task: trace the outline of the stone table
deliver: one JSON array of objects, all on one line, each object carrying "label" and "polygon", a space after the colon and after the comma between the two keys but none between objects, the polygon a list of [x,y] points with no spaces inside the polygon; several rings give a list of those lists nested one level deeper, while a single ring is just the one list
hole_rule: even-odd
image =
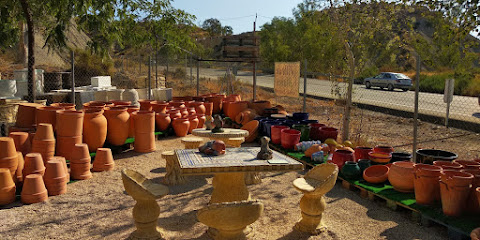
[{"label": "stone table", "polygon": [[216,203],[249,200],[250,196],[245,181],[245,173],[275,171],[282,172],[303,170],[303,164],[293,159],[273,150],[273,158],[269,160],[260,160],[256,158],[257,154],[260,150],[260,147],[245,147],[243,148],[226,148],[226,154],[218,156],[207,155],[199,152],[198,149],[189,149],[175,150],[181,175],[205,175],[214,174],[213,183],[213,190],[210,203]]}]

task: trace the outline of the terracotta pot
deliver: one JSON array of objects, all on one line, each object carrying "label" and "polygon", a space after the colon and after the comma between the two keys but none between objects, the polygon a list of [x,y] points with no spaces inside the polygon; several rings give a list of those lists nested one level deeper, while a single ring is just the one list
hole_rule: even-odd
[{"label": "terracotta pot", "polygon": [[88,145],[88,149],[92,152],[96,151],[96,149],[103,146],[106,140],[107,132],[107,120],[103,114],[105,112],[102,110],[86,110],[84,115],[83,132],[83,141]]},{"label": "terracotta pot", "polygon": [[174,119],[173,120],[172,125],[174,129],[176,136],[182,137],[186,136],[190,127],[190,123],[188,119],[186,118],[176,118]]},{"label": "terracotta pot", "polygon": [[457,163],[463,166],[464,169],[479,169],[480,167],[480,163],[474,162],[476,161],[460,160],[454,160],[453,162]]},{"label": "terracotta pot", "polygon": [[23,128],[30,128],[35,124],[36,114],[36,108],[39,107],[43,106],[43,105],[35,103],[21,103],[19,104],[18,105],[18,109],[16,117],[16,122],[15,126]]},{"label": "terracotta pot", "polygon": [[51,124],[43,123],[42,123],[37,126],[37,130],[34,139],[37,140],[50,140],[55,139],[52,125]]},{"label": "terracotta pot", "polygon": [[206,97],[206,100],[213,103],[213,107],[212,114],[217,114],[221,113],[222,109],[222,103],[223,97],[218,95],[214,96],[208,97]]},{"label": "terracotta pot", "polygon": [[300,140],[301,132],[297,130],[291,129],[282,129],[281,132],[281,144],[283,148],[288,149],[293,149],[296,144],[299,143]]},{"label": "terracotta pot", "polygon": [[228,118],[228,114],[227,114],[229,110],[229,108],[230,104],[234,101],[224,100],[222,102],[222,110],[226,117],[227,116]]},{"label": "terracotta pot", "polygon": [[90,163],[91,161],[90,152],[87,144],[83,143],[78,143],[80,144],[75,144],[73,148],[72,147],[72,152],[70,162],[79,163],[87,162]]},{"label": "terracotta pot", "polygon": [[109,171],[114,169],[115,164],[113,160],[113,156],[110,148],[98,148],[96,154],[95,159],[93,163],[93,166],[92,171],[98,172],[103,171]]},{"label": "terracotta pot", "polygon": [[153,101],[155,102],[151,102],[152,110],[156,113],[166,113],[166,109],[168,105],[168,103],[161,101]]},{"label": "terracotta pot", "polygon": [[58,195],[62,194],[66,192],[67,184],[67,180],[64,167],[62,162],[59,160],[55,159],[47,162],[44,178],[45,185],[50,196]]},{"label": "terracotta pot", "polygon": [[[107,104],[107,102],[96,101],[93,101],[83,104],[83,109],[85,110],[89,109],[104,110]],[[114,104],[110,105],[113,106],[113,105]],[[110,104],[109,102],[108,104]]]},{"label": "terracotta pot", "polygon": [[197,128],[203,128],[204,126],[204,124],[206,120],[205,114],[196,114],[197,117],[199,121]]},{"label": "terracotta pot", "polygon": [[354,157],[355,161],[358,161],[360,159],[369,159],[369,157],[368,153],[374,150],[370,147],[365,147],[359,146],[354,149]]},{"label": "terracotta pot", "polygon": [[57,131],[57,136],[70,137],[77,136],[81,136],[82,134],[83,129],[84,113],[83,111],[70,111],[62,110],[57,112],[57,126],[56,133]]},{"label": "terracotta pot", "polygon": [[138,101],[140,105],[140,110],[147,111],[152,111],[152,108],[151,103],[155,101],[156,100],[141,99],[143,100],[138,100]]},{"label": "terracotta pot", "polygon": [[187,108],[185,106],[184,108],[180,108],[180,112],[183,118],[185,118],[189,116],[189,113]]},{"label": "terracotta pot", "polygon": [[347,150],[337,150],[333,152],[332,161],[332,163],[336,164],[340,170],[345,164],[345,162],[350,161],[354,162],[353,161],[354,157],[352,152]]},{"label": "terracotta pot", "polygon": [[49,160],[55,155],[55,151],[56,141],[55,139],[49,140],[48,139],[42,140],[33,139],[32,147],[31,152],[36,153],[40,153],[44,162],[46,163]]},{"label": "terracotta pot", "polygon": [[444,170],[457,170],[459,171],[464,168],[463,167],[462,165],[454,162],[446,161],[434,161],[433,164],[435,166],[439,166]]},{"label": "terracotta pot", "polygon": [[250,133],[249,134],[245,139],[245,142],[253,142],[256,138],[258,135],[258,133],[259,121],[255,120],[252,120],[241,127],[241,129],[246,130]]},{"label": "terracotta pot", "polygon": [[127,108],[123,107],[113,107],[105,111],[105,116],[107,120],[107,141],[111,144],[117,146],[123,145],[128,137],[129,127],[129,122],[130,116],[127,111]]},{"label": "terracotta pot", "polygon": [[277,144],[277,145],[281,144],[281,131],[284,129],[291,129],[287,126],[279,125],[272,125],[271,128],[271,140],[273,144]]},{"label": "terracotta pot", "polygon": [[93,177],[90,171],[91,164],[91,158],[89,153],[88,146],[85,144],[76,144],[72,152],[72,158],[70,161],[71,178],[73,179],[80,180],[85,180]]},{"label": "terracotta pot", "polygon": [[429,165],[425,164],[414,164],[414,185],[415,197],[417,204],[426,205],[431,205],[440,200],[440,188],[439,184],[440,178],[442,172],[442,168],[438,166]]},{"label": "terracotta pot", "polygon": [[254,102],[249,102],[249,108],[254,109],[258,115],[262,116],[264,115],[264,110],[272,107],[271,103],[268,101],[252,101]]},{"label": "terracotta pot", "polygon": [[27,175],[32,174],[39,174],[43,176],[45,171],[45,166],[41,154],[37,153],[28,153],[25,157],[24,162],[25,160],[24,167],[23,172],[22,172],[24,180]]},{"label": "terracotta pot", "polygon": [[185,104],[185,102],[183,101],[173,101],[173,100],[169,102],[168,105],[171,106],[175,107],[176,108],[181,108],[186,107]]},{"label": "terracotta pot", "polygon": [[206,112],[206,107],[204,106],[204,102],[194,102],[190,105],[195,108],[196,114],[205,114]]},{"label": "terracotta pot", "polygon": [[388,175],[388,179],[396,191],[403,192],[413,192],[414,190],[414,171],[413,169],[414,163],[401,161],[402,162],[394,162],[390,168],[389,174]]},{"label": "terracotta pot", "polygon": [[15,197],[16,187],[11,174],[9,170],[4,168],[0,168],[0,206],[9,204],[14,202],[15,201]]},{"label": "terracotta pot", "polygon": [[13,139],[9,137],[0,137],[0,168],[6,168],[10,170],[10,174],[14,176],[16,169],[18,165],[18,156]]},{"label": "terracotta pot", "polygon": [[376,165],[366,168],[363,172],[363,176],[364,180],[368,182],[373,184],[377,184],[385,182],[388,179],[389,169],[387,166],[381,165]]},{"label": "terracotta pot", "polygon": [[168,129],[172,120],[171,119],[169,114],[163,113],[156,113],[155,115],[155,119],[156,125],[160,131],[164,131]]},{"label": "terracotta pot", "polygon": [[192,99],[193,100],[196,102],[204,102],[205,101],[205,97],[203,96],[193,96]]},{"label": "terracotta pot", "polygon": [[143,133],[154,134],[155,128],[155,112],[151,111],[139,111],[132,113],[132,114],[135,126],[134,128],[135,130],[135,135],[136,137],[138,133]]},{"label": "terracotta pot", "polygon": [[176,118],[180,118],[182,117],[182,113],[181,115],[180,110],[171,110],[169,113],[170,117],[172,120],[172,121]]},{"label": "terracotta pot", "polygon": [[246,109],[238,114],[235,119],[236,122],[243,125],[255,119],[255,117],[257,117],[255,110],[251,109]]},{"label": "terracotta pot", "polygon": [[472,183],[472,187],[469,195],[467,201],[467,207],[466,209],[469,214],[474,215],[479,213],[480,212],[480,208],[478,200],[476,194],[476,188],[480,186],[480,168],[475,169],[471,168],[466,168],[468,169],[463,169],[462,172],[466,172],[471,174],[475,177]]},{"label": "terracotta pot", "polygon": [[75,110],[75,104],[71,103],[53,103],[49,106],[55,107],[59,107],[66,110]]},{"label": "terracotta pot", "polygon": [[317,123],[310,123],[310,136],[309,136],[311,140],[320,140],[321,135],[320,132],[320,128],[325,126],[325,124]]},{"label": "terracotta pot", "polygon": [[442,173],[440,181],[440,189],[442,205],[442,209],[444,214],[450,216],[460,216],[464,212],[467,201],[472,185],[474,178],[472,174],[466,172],[462,172],[447,170]]},{"label": "terracotta pot", "polygon": [[321,141],[324,142],[325,142],[326,139],[330,138],[336,140],[337,140],[338,134],[338,129],[331,127],[321,127],[319,130],[319,136]]},{"label": "terracotta pot", "polygon": [[192,99],[192,96],[176,96],[171,98],[173,99],[171,100],[182,101],[192,101],[193,97]]},{"label": "terracotta pot", "polygon": [[36,122],[37,126],[41,123],[47,123],[52,125],[53,129],[55,129],[56,117],[56,112],[63,109],[61,107],[47,106],[43,106],[41,107],[37,107],[36,112]]},{"label": "terracotta pot", "polygon": [[248,102],[246,101],[238,101],[236,102],[231,102],[226,113],[228,117],[229,117],[233,120],[235,120],[237,115],[238,115],[242,112],[248,108]]},{"label": "terracotta pot", "polygon": [[196,115],[192,116],[189,116],[188,119],[190,123],[190,124],[189,128],[188,133],[191,134],[193,130],[197,128],[199,124],[199,120]]},{"label": "terracotta pot", "polygon": [[378,145],[374,147],[373,151],[376,152],[380,152],[390,154],[394,151],[393,147],[389,146],[382,146]]},{"label": "terracotta pot", "polygon": [[[9,134],[9,138],[10,137],[13,139],[16,150],[21,152],[24,156],[25,155],[31,150],[31,143],[29,140],[29,134],[25,132],[10,132]],[[1,152],[0,154],[1,156]]]},{"label": "terracotta pot", "polygon": [[213,102],[204,102],[205,110],[205,115],[212,116],[213,114]]},{"label": "terracotta pot", "polygon": [[41,202],[48,200],[48,192],[45,186],[42,175],[38,174],[30,174],[25,177],[25,178],[21,194],[21,201],[25,204],[30,204],[34,203]]},{"label": "terracotta pot", "polygon": [[376,152],[372,151],[374,152],[368,152],[369,159],[373,162],[379,164],[385,164],[389,162],[390,162],[391,158],[391,154],[386,153],[382,152]]},{"label": "terracotta pot", "polygon": [[128,106],[124,106],[127,108],[127,112],[128,112],[130,116],[129,121],[129,131],[128,136],[129,138],[134,137],[134,124],[133,120],[132,113],[140,110],[140,108],[134,105],[130,105]]},{"label": "terracotta pot", "polygon": [[61,136],[57,137],[56,155],[64,157],[69,160],[72,158],[72,150],[76,144],[78,144],[82,143],[83,136],[81,134],[80,136],[70,137],[63,137]]},{"label": "terracotta pot", "polygon": [[23,181],[23,172],[25,161],[24,163],[24,158],[21,152],[17,152],[18,160],[18,164],[17,168],[15,172],[15,174],[14,181],[16,178],[16,183],[22,183]]},{"label": "terracotta pot", "polygon": [[109,102],[113,104],[113,106],[127,106],[132,104],[132,102],[131,101],[117,100],[110,100]]},{"label": "terracotta pot", "polygon": [[238,94],[232,94],[228,95],[225,99],[227,100],[234,101],[241,101],[241,96]]},{"label": "terracotta pot", "polygon": [[64,171],[66,176],[67,182],[71,179],[70,178],[69,169],[67,165],[66,160],[64,157],[60,156],[55,156],[50,160],[60,161],[62,163]]},{"label": "terracotta pot", "polygon": [[136,133],[135,137],[134,146],[134,151],[136,152],[145,153],[152,152],[156,150],[155,141],[155,136],[153,132],[151,133]]}]

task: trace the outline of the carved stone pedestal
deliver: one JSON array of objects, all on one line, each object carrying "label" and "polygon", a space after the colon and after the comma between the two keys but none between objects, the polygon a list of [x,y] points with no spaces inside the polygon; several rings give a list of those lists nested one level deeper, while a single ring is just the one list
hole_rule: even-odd
[{"label": "carved stone pedestal", "polygon": [[181,141],[185,146],[185,149],[198,149],[200,145],[203,141],[203,139],[202,138],[192,137],[184,137],[186,138],[182,138]]},{"label": "carved stone pedestal", "polygon": [[262,182],[262,178],[261,173],[257,172],[249,172],[245,173],[245,182],[247,185],[251,185],[260,183]]},{"label": "carved stone pedestal", "polygon": [[213,189],[212,195],[210,203],[217,203],[239,201],[246,200],[250,200],[250,194],[245,184],[244,178],[245,173],[241,172],[235,172],[231,173],[219,173],[215,174],[212,181]]},{"label": "carved stone pedestal", "polygon": [[323,195],[318,195],[310,194],[306,193],[300,200],[300,207],[302,211],[302,218],[295,224],[295,229],[302,232],[306,232],[312,235],[317,235],[326,230],[326,226],[322,225],[322,214],[325,209],[326,205]]},{"label": "carved stone pedestal", "polygon": [[184,184],[186,181],[185,177],[181,175],[180,170],[180,168],[176,159],[176,157],[175,152],[171,151],[164,151],[166,152],[162,152],[162,156],[166,161],[166,174],[163,180],[163,184],[171,185]]}]

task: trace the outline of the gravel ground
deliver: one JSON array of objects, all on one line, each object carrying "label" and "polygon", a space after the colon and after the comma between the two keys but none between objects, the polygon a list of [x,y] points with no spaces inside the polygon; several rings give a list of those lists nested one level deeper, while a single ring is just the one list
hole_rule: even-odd
[{"label": "gravel ground", "polygon": [[[177,149],[181,144],[179,139],[170,137],[156,142],[158,151],[148,154],[140,154],[130,151],[115,156],[116,167],[114,171],[95,173],[92,179],[76,182],[68,185],[68,192],[64,195],[51,197],[47,202],[23,206],[19,201],[0,209],[0,239],[124,239],[135,229],[131,212],[135,201],[124,192],[120,171],[124,168],[129,168],[140,172],[160,183],[165,173],[165,162],[161,157],[161,151]],[[384,203],[371,201],[361,198],[359,194],[342,188],[340,182],[326,195],[327,207],[323,218],[329,230],[318,236],[310,236],[296,232],[292,228],[300,216],[299,201],[302,195],[292,187],[292,181],[303,174],[303,172],[290,172],[286,173],[265,173],[262,183],[248,187],[252,197],[263,202],[265,206],[264,214],[253,224],[256,234],[254,239],[437,239],[446,239],[447,233],[442,227],[422,227],[411,221],[407,212],[393,211],[385,207]],[[205,233],[207,227],[196,220],[196,210],[203,208],[208,202],[212,191],[211,176],[188,177],[188,183],[178,186],[171,186],[169,195],[157,201],[161,210],[158,225],[164,229],[164,238],[169,239],[209,239]]]}]

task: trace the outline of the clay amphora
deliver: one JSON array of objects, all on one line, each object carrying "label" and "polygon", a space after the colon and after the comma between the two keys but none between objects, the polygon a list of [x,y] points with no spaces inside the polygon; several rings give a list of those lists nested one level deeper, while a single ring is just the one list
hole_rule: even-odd
[{"label": "clay amphora", "polygon": [[36,124],[38,125],[41,123],[48,123],[52,125],[53,129],[55,129],[56,117],[56,112],[63,109],[64,108],[59,107],[49,106],[44,106],[40,107],[37,107],[36,112]]},{"label": "clay amphora", "polygon": [[442,170],[442,168],[438,166],[429,165],[425,164],[414,164],[414,183],[415,199],[418,204],[427,205],[431,205],[440,200],[440,189],[439,182]]},{"label": "clay amphora", "polygon": [[188,132],[190,135],[192,132],[194,128],[195,130],[198,126],[199,122],[199,120],[196,115],[193,115],[188,117],[190,124]]},{"label": "clay amphora", "polygon": [[169,102],[168,105],[171,106],[175,107],[176,108],[181,108],[185,107],[185,102],[180,100],[174,101],[176,100],[173,100]]},{"label": "clay amphora", "polygon": [[152,110],[156,113],[166,113],[166,108],[168,105],[168,103],[161,101],[153,101],[155,102],[151,102]]},{"label": "clay amphora", "polygon": [[23,172],[22,172],[24,180],[27,175],[32,174],[39,174],[42,176],[44,175],[45,169],[44,161],[43,160],[41,154],[37,153],[27,153],[24,160],[25,161],[24,166]]},{"label": "clay amphora", "polygon": [[171,119],[172,119],[172,121],[176,118],[180,118],[182,117],[182,113],[181,115],[180,110],[172,110],[167,114],[169,114]]},{"label": "clay amphora", "polygon": [[396,191],[403,192],[414,192],[414,168],[413,170],[414,163],[401,161],[399,162],[394,162],[390,168],[388,176],[388,179]]},{"label": "clay amphora", "polygon": [[197,128],[203,128],[204,126],[204,124],[206,120],[205,114],[196,114],[197,117],[199,121]]},{"label": "clay amphora", "polygon": [[212,116],[213,114],[213,102],[204,102],[205,110],[205,115]]},{"label": "clay amphora", "polygon": [[92,171],[98,172],[103,171],[109,171],[114,169],[115,164],[114,162],[112,153],[110,148],[98,148],[96,154],[94,162],[93,161],[93,166]]},{"label": "clay amphora", "polygon": [[107,134],[107,120],[103,114],[105,112],[102,110],[86,110],[85,113],[83,127],[83,142],[87,144],[90,152],[95,152],[98,148],[103,146],[106,140]]},{"label": "clay amphora", "polygon": [[127,106],[132,104],[132,102],[131,101],[117,100],[110,100],[109,102],[113,104],[113,106]]},{"label": "clay amphora", "polygon": [[190,123],[188,119],[186,118],[175,118],[173,121],[172,125],[174,129],[176,136],[182,137],[186,136],[190,127]]},{"label": "clay amphora", "polygon": [[440,191],[441,195],[442,209],[444,214],[450,216],[459,216],[463,214],[472,185],[474,178],[472,174],[465,172],[461,172],[453,170],[444,170],[441,177],[440,182]]},{"label": "clay amphora", "polygon": [[196,111],[194,107],[190,107],[186,110],[188,110],[188,115],[191,116],[196,115]]},{"label": "clay amphora", "polygon": [[155,101],[156,100],[141,99],[143,100],[138,100],[138,101],[140,105],[140,110],[148,111],[152,111],[152,108],[151,103]]},{"label": "clay amphora", "polygon": [[170,115],[165,113],[156,113],[155,116],[155,120],[157,128],[161,131],[163,131],[167,130],[170,125],[171,121]]},{"label": "clay amphora", "polygon": [[20,103],[18,107],[17,115],[16,118],[16,122],[15,126],[23,128],[30,128],[35,124],[36,114],[36,108],[38,107],[42,107],[43,105],[35,103]]},{"label": "clay amphora", "polygon": [[61,111],[57,111],[56,125],[57,125],[56,131],[58,136],[66,137],[81,136],[82,134],[83,129],[84,113],[83,111],[79,111],[59,110]]},{"label": "clay amphora", "polygon": [[31,144],[29,140],[29,134],[25,132],[10,132],[9,135],[13,140],[15,145],[16,150],[21,152],[24,156],[25,155],[30,152],[31,148]]},{"label": "clay amphora", "polygon": [[105,116],[107,120],[107,139],[110,144],[117,146],[123,145],[128,137],[129,126],[129,122],[130,116],[127,111],[127,108],[123,107],[113,107],[105,111]]},{"label": "clay amphora", "polygon": [[9,204],[15,201],[15,197],[16,187],[9,169],[1,168],[0,169],[0,206]]},{"label": "clay amphora", "polygon": [[191,105],[195,108],[196,114],[205,114],[206,112],[206,107],[204,106],[204,102],[193,102]]},{"label": "clay amphora", "polygon": [[45,186],[42,175],[38,174],[30,174],[25,177],[25,178],[21,194],[21,201],[25,204],[30,204],[34,203],[41,202],[48,200],[48,192]]}]

